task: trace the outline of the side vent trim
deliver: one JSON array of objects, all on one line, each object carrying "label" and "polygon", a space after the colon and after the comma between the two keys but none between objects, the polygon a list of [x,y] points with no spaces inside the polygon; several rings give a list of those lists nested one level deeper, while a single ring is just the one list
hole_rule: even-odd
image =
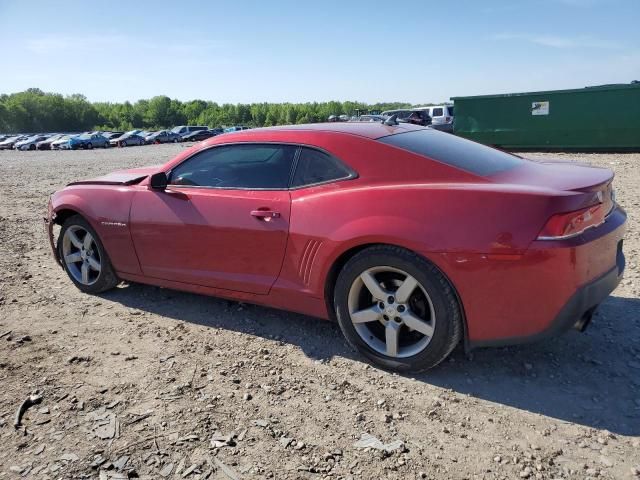
[{"label": "side vent trim", "polygon": [[311,239],[307,241],[303,250],[298,268],[298,274],[305,286],[309,286],[313,267],[316,257],[322,243],[317,240]]}]

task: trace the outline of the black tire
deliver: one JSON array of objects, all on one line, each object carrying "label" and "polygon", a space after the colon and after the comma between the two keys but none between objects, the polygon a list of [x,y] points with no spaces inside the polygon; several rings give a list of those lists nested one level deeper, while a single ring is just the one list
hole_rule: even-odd
[{"label": "black tire", "polygon": [[[374,363],[383,368],[403,372],[427,370],[439,364],[452,352],[463,336],[463,321],[460,307],[452,286],[439,269],[419,255],[405,249],[397,247],[380,245],[368,248],[354,255],[345,265],[339,274],[334,291],[334,303],[339,325],[349,344]],[[431,300],[437,321],[431,339],[425,348],[415,355],[403,358],[387,356],[374,350],[360,337],[351,320],[348,305],[348,295],[354,281],[367,269],[381,266],[386,266],[400,269],[414,277],[426,291]]]},{"label": "black tire", "polygon": [[93,146],[91,142],[90,142],[86,144],[86,148],[90,150],[93,149]]},{"label": "black tire", "polygon": [[[57,251],[63,268],[77,288],[85,293],[94,294],[104,292],[117,286],[120,281],[114,271],[106,251],[98,235],[88,222],[81,215],[73,215],[65,220],[63,224],[58,238],[57,247]],[[91,234],[98,249],[101,261],[101,269],[97,279],[92,285],[85,285],[77,281],[69,271],[63,258],[62,240],[66,231],[73,226],[80,226]]]},{"label": "black tire", "polygon": [[29,150],[36,150],[36,146],[33,144],[29,146]]}]

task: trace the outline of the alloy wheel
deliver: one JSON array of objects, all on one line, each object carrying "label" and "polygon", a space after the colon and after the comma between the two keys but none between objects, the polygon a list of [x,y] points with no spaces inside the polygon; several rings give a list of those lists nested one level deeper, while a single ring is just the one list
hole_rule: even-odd
[{"label": "alloy wheel", "polygon": [[92,285],[98,280],[102,267],[101,257],[96,243],[91,233],[84,228],[78,225],[73,225],[66,230],[63,237],[62,248],[63,259],[67,269],[76,281],[84,285]]},{"label": "alloy wheel", "polygon": [[432,339],[435,330],[436,320],[433,304],[427,292],[417,279],[401,269],[388,266],[368,268],[353,281],[348,296],[348,308],[351,321],[360,338],[373,350],[388,357],[403,358],[416,355],[424,350]]}]

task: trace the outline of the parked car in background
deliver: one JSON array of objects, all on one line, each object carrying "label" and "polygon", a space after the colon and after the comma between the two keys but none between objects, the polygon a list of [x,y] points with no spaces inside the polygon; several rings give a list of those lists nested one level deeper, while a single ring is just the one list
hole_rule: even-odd
[{"label": "parked car in background", "polygon": [[[462,342],[466,349],[536,341],[573,328],[584,330],[596,309],[620,283],[625,267],[623,248],[626,213],[614,200],[612,170],[577,163],[532,161],[449,134],[411,124],[349,123],[341,124],[293,125],[222,135],[200,143],[161,166],[118,171],[102,177],[74,182],[51,196],[46,222],[52,251],[73,284],[83,292],[97,294],[117,286],[122,280],[219,296],[336,320],[347,341],[366,357],[384,368],[406,371],[428,369],[442,361]],[[56,239],[53,223],[61,227]]]},{"label": "parked car in background", "polygon": [[366,122],[381,122],[385,121],[387,117],[386,117],[382,115],[364,114],[356,117],[351,117],[353,118],[349,121]]},{"label": "parked car in background", "polygon": [[104,131],[103,136],[109,140],[120,137],[120,136],[124,135],[125,132],[119,131],[115,132],[105,132]]},{"label": "parked car in background", "polygon": [[102,148],[106,148],[110,147],[109,140],[100,133],[93,133],[91,134],[87,133],[71,138],[69,141],[69,145],[70,149],[85,149]]},{"label": "parked car in background", "polygon": [[62,136],[57,140],[53,141],[50,145],[50,149],[54,150],[69,149],[69,140],[76,135],[70,134],[66,134]]},{"label": "parked car in background", "polygon": [[171,132],[182,136],[183,135],[190,132],[202,130],[208,130],[209,126],[187,126],[183,125],[181,126],[177,126],[171,129]]},{"label": "parked car in background", "polygon": [[18,135],[14,136],[11,136],[5,139],[4,141],[0,142],[0,150],[7,150],[13,149],[15,144],[28,138],[27,136],[23,135]]},{"label": "parked car in background", "polygon": [[36,149],[39,150],[50,150],[51,148],[51,144],[64,136],[64,134],[54,134],[36,143]]},{"label": "parked car in background", "polygon": [[381,115],[388,117],[395,115],[397,119],[406,122],[414,124],[423,126],[427,126],[431,124],[431,118],[427,111],[418,109],[410,108],[412,109],[400,109],[385,111]]},{"label": "parked car in background", "polygon": [[451,133],[453,132],[454,113],[454,105],[437,105],[439,106],[419,107],[415,110],[422,110],[428,113],[432,120],[431,123],[432,128]]},{"label": "parked car in background", "polygon": [[240,131],[249,129],[251,127],[243,126],[231,126],[233,127],[228,127],[223,130],[224,133],[228,133]]},{"label": "parked car in background", "polygon": [[145,137],[145,141],[147,144],[164,143],[175,143],[181,141],[182,137],[178,134],[167,130],[161,130],[150,134]]},{"label": "parked car in background", "polygon": [[23,151],[28,150],[36,150],[36,144],[41,141],[46,139],[48,137],[45,135],[33,135],[24,140],[19,141],[14,144],[14,149]]},{"label": "parked car in background", "polygon": [[110,145],[114,146],[124,147],[136,145],[135,146],[145,145],[145,138],[137,134],[142,131],[138,130],[137,129],[136,133],[128,132],[121,136],[113,139],[109,141]]},{"label": "parked car in background", "polygon": [[218,135],[219,134],[211,130],[201,130],[197,131],[191,132],[182,136],[182,141],[186,142],[197,141],[201,141]]}]

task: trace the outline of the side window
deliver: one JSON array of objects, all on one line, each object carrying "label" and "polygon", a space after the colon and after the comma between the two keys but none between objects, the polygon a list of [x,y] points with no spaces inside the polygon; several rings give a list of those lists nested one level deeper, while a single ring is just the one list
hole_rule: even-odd
[{"label": "side window", "polygon": [[309,148],[302,148],[297,164],[292,184],[292,187],[297,187],[325,182],[349,177],[352,173],[335,158],[323,152]]},{"label": "side window", "polygon": [[227,188],[258,189],[287,189],[297,146],[286,145],[252,144],[250,145],[236,145],[216,147],[198,153],[173,169],[168,182],[173,185]]},{"label": "side window", "polygon": [[432,116],[434,117],[438,117],[443,116],[443,108],[439,107],[440,108],[433,108],[433,112]]}]

